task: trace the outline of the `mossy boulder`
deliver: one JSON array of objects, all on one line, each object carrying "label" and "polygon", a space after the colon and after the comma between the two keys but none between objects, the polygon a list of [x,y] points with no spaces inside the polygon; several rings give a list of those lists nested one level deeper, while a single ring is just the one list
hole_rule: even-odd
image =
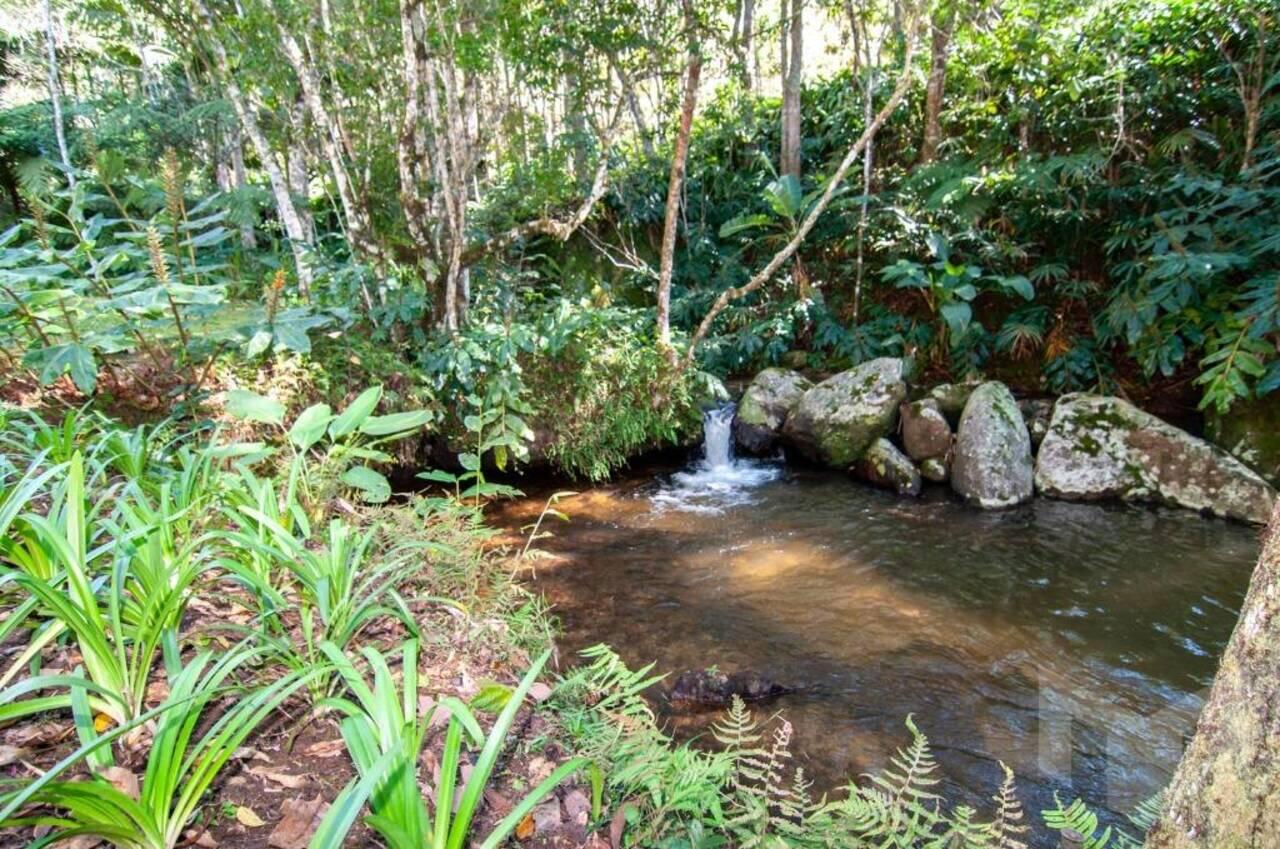
[{"label": "mossy boulder", "polygon": [[955,442],[950,473],[951,487],[968,501],[984,508],[1005,508],[1025,502],[1033,496],[1033,466],[1030,437],[1022,415],[1010,391],[1002,382],[988,382],[977,387],[970,396],[962,413]]},{"label": "mossy boulder", "polygon": [[919,466],[921,476],[925,479],[937,483],[946,483],[949,479],[949,467],[947,457],[931,457],[922,461]]},{"label": "mossy boulder", "polygon": [[788,417],[783,432],[788,442],[810,459],[835,468],[849,468],[860,459],[875,440],[892,432],[896,425],[899,405],[907,398],[906,369],[903,359],[879,358],[829,378],[806,391]]},{"label": "mossy boulder", "polygon": [[919,495],[922,488],[921,474],[912,461],[887,439],[878,437],[872,444],[859,462],[855,466],[855,472],[861,478],[879,487],[891,490],[900,495]]},{"label": "mossy boulder", "polygon": [[750,453],[765,453],[774,447],[788,415],[813,384],[797,372],[780,368],[769,368],[760,372],[745,391],[739,404],[734,422],[734,434],[737,444]]},{"label": "mossy boulder", "polygon": [[1035,477],[1037,490],[1049,496],[1075,500],[1121,499],[1129,501],[1162,503],[1255,523],[1267,522],[1276,493],[1260,476],[1228,453],[1167,423],[1121,399],[1080,393],[1063,396],[1056,404],[1048,432],[1040,448]]},{"label": "mossy boulder", "polygon": [[931,388],[925,397],[934,401],[938,406],[939,411],[951,421],[958,421],[971,395],[979,383],[951,383],[949,384],[939,384]]},{"label": "mossy boulder", "polygon": [[951,448],[953,435],[951,427],[935,399],[926,398],[920,400],[902,404],[899,410],[900,428],[903,445],[907,455],[913,460],[918,462],[931,458],[947,456]]},{"label": "mossy boulder", "polygon": [[1226,414],[1211,412],[1206,418],[1206,434],[1209,440],[1249,466],[1274,485],[1280,485],[1280,391],[1276,391],[1260,399],[1235,403]]}]

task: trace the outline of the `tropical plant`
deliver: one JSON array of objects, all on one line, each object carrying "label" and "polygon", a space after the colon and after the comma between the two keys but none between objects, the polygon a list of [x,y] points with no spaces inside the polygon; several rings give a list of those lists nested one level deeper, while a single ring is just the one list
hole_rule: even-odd
[{"label": "tropical plant", "polygon": [[[200,653],[170,676],[168,697],[158,706],[101,736],[89,726],[84,744],[38,778],[0,797],[0,826],[38,826],[50,831],[31,845],[37,847],[89,834],[122,849],[173,849],[183,842],[185,831],[220,772],[252,732],[320,669],[291,673],[261,687],[244,686],[233,679],[263,651],[259,648],[237,648],[216,658],[209,652]],[[99,775],[85,781],[60,779],[72,766],[107,749],[125,733],[135,733],[147,721],[155,724],[138,798]],[[30,811],[32,804],[49,808],[54,812]],[[224,708],[220,714],[210,715],[215,708]]]},{"label": "tropical plant", "polygon": [[9,719],[55,708],[73,706],[70,694],[27,699],[20,698],[40,690],[82,687],[90,693],[88,705],[120,724],[140,714],[152,665],[162,648],[170,664],[177,657],[176,633],[192,584],[208,562],[201,554],[202,540],[190,539],[177,544],[166,526],[168,517],[146,504],[123,503],[123,527],[104,517],[106,498],[87,507],[84,460],[77,452],[68,465],[66,484],[58,493],[47,517],[28,513],[24,518],[44,556],[46,574],[17,570],[12,581],[38,601],[39,608],[49,616],[0,681],[7,684],[43,648],[65,632],[74,639],[84,664],[88,680],[73,680],[61,675],[35,675],[13,684],[0,694],[0,716]]},{"label": "tropical plant", "polygon": [[[417,763],[431,715],[418,716],[417,642],[409,641],[401,651],[401,690],[399,694],[385,657],[370,647],[362,652],[374,675],[369,684],[334,645],[324,647],[356,700],[332,699],[323,703],[344,713],[341,733],[361,775],[342,792],[319,827],[311,845],[315,849],[340,846],[367,799],[372,813],[365,821],[394,849],[460,849],[476,839],[471,833],[473,819],[494,771],[517,713],[551,652],[537,658],[516,688],[508,694],[486,738],[470,708],[453,698],[440,703],[450,715],[440,762],[440,776],[431,813],[417,785]],[[558,767],[513,807],[478,845],[485,849],[494,849],[504,843],[525,816],[562,781],[587,766],[585,759],[572,759]],[[482,746],[454,810],[454,793],[459,774],[464,736]]]},{"label": "tropical plant", "polygon": [[[285,447],[292,453],[287,477],[289,492],[285,499],[291,502],[296,498],[311,511],[317,510],[332,487],[339,481],[360,493],[363,500],[373,503],[383,503],[391,496],[391,486],[386,477],[367,464],[390,463],[394,458],[380,448],[384,445],[403,439],[430,423],[434,418],[429,410],[414,410],[381,415],[372,415],[382,397],[382,386],[373,386],[362,392],[340,413],[335,414],[327,404],[315,404],[304,410],[286,427],[284,406],[277,401],[246,390],[231,390],[227,396],[227,413],[240,420],[274,426],[282,432]],[[252,447],[255,457],[268,456],[275,450],[259,445]]]}]

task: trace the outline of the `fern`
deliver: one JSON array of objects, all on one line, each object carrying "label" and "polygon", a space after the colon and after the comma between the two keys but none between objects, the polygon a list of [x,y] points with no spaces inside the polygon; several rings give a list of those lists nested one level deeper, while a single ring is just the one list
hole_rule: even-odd
[{"label": "fern", "polygon": [[1030,829],[1023,823],[1024,813],[1020,802],[1016,795],[1014,772],[1001,761],[1001,767],[1005,776],[998,793],[992,798],[996,803],[996,818],[992,824],[991,832],[995,849],[1028,849],[1023,837]]},{"label": "fern", "polygon": [[1072,829],[1084,838],[1083,849],[1107,849],[1111,842],[1112,830],[1108,827],[1098,834],[1099,823],[1097,815],[1086,806],[1082,800],[1076,799],[1064,808],[1060,799],[1055,792],[1056,808],[1041,812],[1047,827],[1057,831]]}]

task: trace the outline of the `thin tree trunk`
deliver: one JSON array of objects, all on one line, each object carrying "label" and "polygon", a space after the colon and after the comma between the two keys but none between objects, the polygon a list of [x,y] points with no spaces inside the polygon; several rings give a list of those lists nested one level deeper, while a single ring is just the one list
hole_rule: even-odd
[{"label": "thin tree trunk", "polygon": [[788,11],[787,1],[783,0],[782,10],[783,18],[781,29],[782,85],[783,96],[781,113],[782,129],[781,172],[799,179],[801,172],[801,97],[803,62],[802,18],[803,0],[792,0]]},{"label": "thin tree trunk", "polygon": [[1280,502],[1276,504],[1241,613],[1226,649],[1195,733],[1179,764],[1166,795],[1165,811],[1146,839],[1148,849],[1270,849],[1280,844],[1280,609]]},{"label": "thin tree trunk", "polygon": [[689,142],[701,71],[701,59],[690,0],[684,0],[685,24],[688,31],[688,55],[684,90],[679,123],[670,171],[666,202],[657,291],[657,343],[674,363],[675,355],[670,343],[670,294],[673,272],[675,243]]},{"label": "thin tree trunk", "polygon": [[358,196],[346,164],[341,128],[321,96],[320,79],[313,62],[308,58],[301,45],[285,26],[281,26],[281,38],[285,53],[299,80],[304,101],[318,130],[322,150],[330,168],[353,246],[357,252],[373,260],[375,265],[381,264],[385,258],[373,233],[363,197]]},{"label": "thin tree trunk", "polygon": [[202,17],[209,35],[208,41],[229,100],[268,177],[277,208],[294,256],[300,293],[309,300],[313,277],[308,249],[307,233],[293,200],[288,180],[257,119],[255,106],[239,86],[231,69],[226,51],[217,36],[212,15],[204,0],[196,0],[196,6]]},{"label": "thin tree trunk", "polygon": [[299,217],[302,223],[308,244],[314,242],[315,236],[314,222],[310,209],[310,191],[306,149],[303,139],[305,124],[305,109],[302,103],[298,101],[290,111],[289,131],[286,152],[286,175]]},{"label": "thin tree trunk", "polygon": [[926,95],[923,136],[919,160],[922,164],[935,160],[942,139],[941,122],[941,113],[944,96],[946,67],[956,11],[954,0],[943,0],[935,9],[931,19],[930,69],[926,87]]},{"label": "thin tree trunk", "polygon": [[[244,161],[243,146],[240,128],[236,126],[231,134],[230,145],[231,187],[239,189],[247,185],[247,175]],[[258,245],[253,224],[246,221],[240,225],[240,234],[242,247],[246,250],[256,250]]]},{"label": "thin tree trunk", "polygon": [[747,92],[754,92],[757,76],[757,65],[755,53],[754,34],[754,22],[755,0],[742,0],[742,20],[740,34],[742,49],[742,60],[744,68],[744,87]]},{"label": "thin tree trunk", "polygon": [[70,186],[74,188],[77,182],[69,154],[65,133],[61,103],[61,89],[56,48],[56,29],[51,0],[45,0],[46,49],[47,65],[47,83],[49,91],[55,136],[62,164]]},{"label": "thin tree trunk", "polygon": [[908,35],[904,53],[903,69],[888,100],[847,153],[825,187],[823,192],[788,243],[773,256],[768,263],[744,285],[722,291],[697,328],[686,351],[681,367],[687,368],[693,365],[698,344],[706,337],[719,314],[733,302],[742,298],[761,288],[796,252],[830,203],[848,171],[883,124],[899,105],[910,83],[916,39],[916,27],[913,20],[907,28]]}]

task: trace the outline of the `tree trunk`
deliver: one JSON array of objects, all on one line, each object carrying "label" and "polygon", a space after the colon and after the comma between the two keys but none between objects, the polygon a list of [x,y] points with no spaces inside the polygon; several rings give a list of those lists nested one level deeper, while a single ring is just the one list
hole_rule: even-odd
[{"label": "tree trunk", "polygon": [[[236,127],[233,132],[230,140],[231,186],[235,188],[243,188],[247,183],[247,175],[244,161],[243,146],[240,129]],[[257,242],[253,224],[247,222],[240,225],[240,234],[242,247],[246,250],[257,250]]]},{"label": "tree trunk", "polygon": [[674,252],[681,196],[684,182],[685,168],[701,70],[701,57],[697,43],[692,10],[689,0],[684,0],[685,16],[689,42],[687,67],[680,119],[670,171],[661,249],[659,278],[657,286],[657,343],[674,361],[674,355],[670,343],[670,292],[673,274]]},{"label": "tree trunk", "polygon": [[209,35],[208,41],[229,100],[268,177],[277,208],[294,256],[300,292],[309,301],[311,284],[313,279],[307,234],[293,199],[288,180],[257,119],[256,108],[240,87],[232,70],[225,49],[218,38],[212,14],[204,0],[197,0],[197,6]]},{"label": "tree trunk", "polygon": [[786,0],[782,0],[782,19],[780,28],[782,88],[783,96],[781,114],[782,125],[781,172],[799,179],[801,172],[800,146],[801,142],[801,96],[803,61],[802,18],[803,0],[792,0],[789,9]]},{"label": "tree trunk", "polygon": [[65,134],[61,104],[61,90],[56,49],[56,30],[51,0],[45,0],[46,49],[47,65],[47,79],[55,134],[60,156],[69,184],[73,189],[76,185],[76,178],[69,155]]},{"label": "tree trunk", "polygon": [[928,163],[935,159],[942,139],[941,122],[941,113],[944,95],[946,66],[955,18],[955,4],[949,0],[942,0],[931,15],[931,38],[930,69],[926,87],[926,95],[923,138],[920,154],[920,163]]},{"label": "tree trunk", "polygon": [[1280,844],[1280,502],[1263,537],[1263,546],[1237,625],[1227,646],[1195,734],[1181,760],[1166,795],[1165,811],[1146,839],[1148,849],[1270,849]]}]

